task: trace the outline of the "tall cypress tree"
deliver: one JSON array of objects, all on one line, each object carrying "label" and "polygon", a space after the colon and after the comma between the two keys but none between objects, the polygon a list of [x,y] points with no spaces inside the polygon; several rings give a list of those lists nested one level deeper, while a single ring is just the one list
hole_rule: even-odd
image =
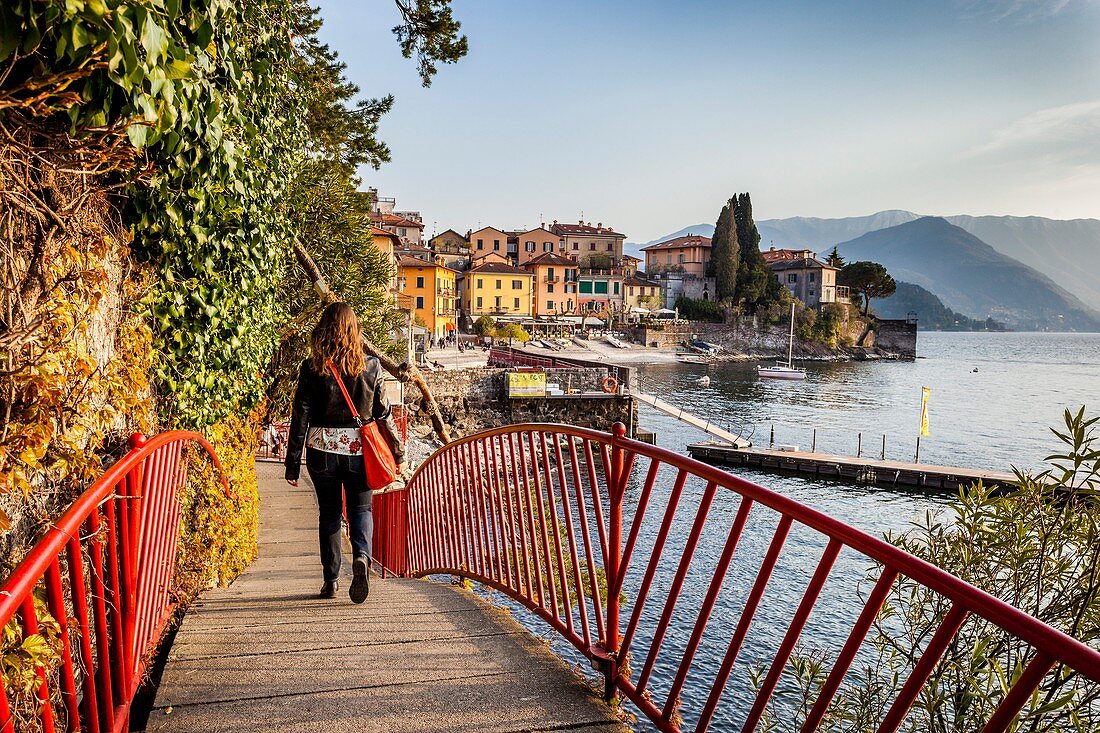
[{"label": "tall cypress tree", "polygon": [[744,192],[730,201],[735,205],[733,213],[737,240],[740,246],[735,290],[737,299],[754,308],[765,301],[769,280],[772,275],[759,248],[761,238],[753,219],[750,195]]},{"label": "tall cypress tree", "polygon": [[736,292],[736,284],[740,251],[738,244],[737,233],[733,219],[735,199],[731,198],[724,206],[716,223],[712,238],[711,257],[711,267],[716,281],[715,288],[715,296],[718,301],[729,301],[734,299]]}]

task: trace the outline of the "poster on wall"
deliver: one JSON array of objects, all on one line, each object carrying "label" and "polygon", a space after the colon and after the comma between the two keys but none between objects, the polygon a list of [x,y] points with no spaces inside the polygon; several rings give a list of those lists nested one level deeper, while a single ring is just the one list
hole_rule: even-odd
[{"label": "poster on wall", "polygon": [[546,396],[546,373],[541,372],[509,372],[508,377],[508,398],[541,398]]}]

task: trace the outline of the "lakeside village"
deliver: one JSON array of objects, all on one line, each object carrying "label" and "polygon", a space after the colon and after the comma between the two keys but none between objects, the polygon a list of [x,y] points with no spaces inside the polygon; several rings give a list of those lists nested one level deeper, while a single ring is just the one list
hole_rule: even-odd
[{"label": "lakeside village", "polygon": [[809,249],[760,249],[746,193],[747,216],[740,234],[730,225],[735,270],[736,278],[753,281],[733,307],[720,303],[722,270],[714,255],[718,247],[711,237],[689,234],[643,247],[644,261],[625,252],[626,235],[601,222],[553,223],[519,231],[487,226],[461,233],[452,228],[427,237],[421,212],[397,209],[396,201],[371,189],[373,243],[395,263],[390,289],[395,307],[406,314],[406,340],[422,366],[468,365],[469,359],[432,359],[433,349],[487,345],[493,339],[536,352],[612,350],[614,360],[626,363],[793,358],[807,360],[910,358],[916,357],[916,314],[905,321],[879,320],[867,307],[869,298],[889,296],[893,280],[875,263],[855,263],[850,284],[844,284],[845,262],[834,252],[824,258]]}]

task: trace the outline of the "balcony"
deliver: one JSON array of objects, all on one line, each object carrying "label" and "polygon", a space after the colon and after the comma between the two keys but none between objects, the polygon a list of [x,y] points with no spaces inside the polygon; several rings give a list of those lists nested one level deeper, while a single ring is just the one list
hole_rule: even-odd
[{"label": "balcony", "polygon": [[835,298],[837,303],[851,303],[850,290],[848,286],[836,286],[835,291]]},{"label": "balcony", "polygon": [[555,276],[551,277],[552,276],[548,276],[543,280],[547,283],[552,284],[559,282],[561,278]]}]

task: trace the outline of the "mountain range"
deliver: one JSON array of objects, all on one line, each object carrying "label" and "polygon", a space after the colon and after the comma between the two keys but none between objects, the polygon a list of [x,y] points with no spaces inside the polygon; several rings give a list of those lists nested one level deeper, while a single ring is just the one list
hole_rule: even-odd
[{"label": "mountain range", "polygon": [[[1100,254],[1100,219],[1055,220],[1038,217],[981,216],[924,217],[905,210],[886,210],[869,216],[830,219],[802,217],[758,221],[762,248],[809,248],[823,256],[835,245],[843,252],[850,246],[854,257],[882,262],[896,279],[920,285],[938,296],[947,307],[979,320],[991,317],[1019,329],[1100,330],[1100,279],[1092,264]],[[714,225],[702,223],[687,227],[642,245],[627,245],[628,251],[689,233],[711,237]],[[866,234],[888,231],[884,236],[860,241]],[[966,280],[955,275],[966,271],[972,279]],[[915,228],[905,227],[917,221],[926,223]]]}]

